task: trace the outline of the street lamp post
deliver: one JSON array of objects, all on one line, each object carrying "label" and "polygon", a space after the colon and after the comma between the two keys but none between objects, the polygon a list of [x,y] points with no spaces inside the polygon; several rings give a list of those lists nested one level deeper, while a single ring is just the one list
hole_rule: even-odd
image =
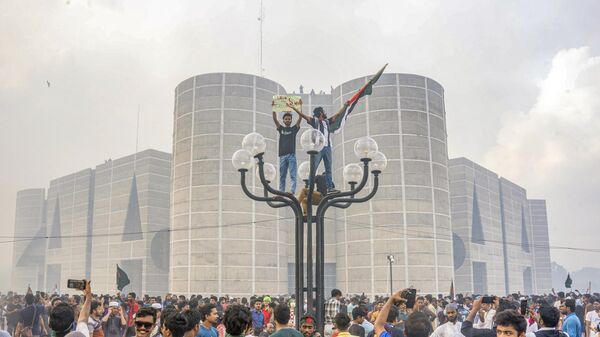
[{"label": "street lamp post", "polygon": [[[305,181],[307,190],[306,199],[306,217],[303,216],[301,201],[292,194],[272,188],[269,183],[274,181],[277,173],[275,168],[272,164],[264,162],[263,157],[266,147],[264,137],[257,133],[252,133],[245,136],[242,142],[242,149],[236,151],[232,157],[232,164],[240,172],[242,190],[252,200],[266,202],[271,208],[291,207],[295,216],[295,267],[296,325],[298,329],[300,319],[304,313],[303,308],[305,291],[307,300],[307,311],[313,314],[314,292],[316,290],[316,314],[318,331],[323,332],[325,303],[324,284],[324,220],[327,209],[331,207],[348,208],[354,203],[366,202],[376,194],[379,182],[379,174],[387,167],[387,160],[384,154],[378,151],[377,143],[371,137],[364,137],[357,140],[354,147],[355,153],[362,163],[362,167],[353,163],[345,166],[343,175],[350,188],[348,191],[326,195],[321,199],[313,216],[313,196],[316,172],[315,157],[325,145],[325,137],[318,129],[309,128],[301,136],[301,147],[310,155],[310,161],[299,164],[298,171],[299,178]],[[257,163],[256,175],[265,189],[262,196],[253,194],[246,185],[246,173]],[[313,280],[312,227],[316,221],[316,257],[315,280]],[[370,169],[373,176],[373,185],[369,194],[363,197],[355,197],[367,184]],[[306,267],[306,288],[304,288],[304,227],[305,223],[307,232]]]},{"label": "street lamp post", "polygon": [[392,264],[395,262],[394,257],[394,256],[390,254],[387,257],[389,261],[389,265],[390,269],[389,268],[390,276],[390,293],[392,296],[393,292],[393,273]]}]

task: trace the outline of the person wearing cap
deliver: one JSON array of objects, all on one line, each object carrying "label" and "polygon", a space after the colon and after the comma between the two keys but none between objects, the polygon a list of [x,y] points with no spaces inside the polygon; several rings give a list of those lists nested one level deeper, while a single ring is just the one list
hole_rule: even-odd
[{"label": "person wearing cap", "polygon": [[123,307],[119,303],[115,301],[111,301],[109,304],[109,309],[105,316],[102,318],[102,322],[104,333],[104,337],[122,337],[123,331],[127,324],[126,318],[123,312]]},{"label": "person wearing cap", "polygon": [[445,311],[445,315],[448,321],[436,328],[430,337],[464,337],[461,332],[462,322],[457,321],[458,313],[458,307],[455,303],[451,303],[446,306]]},{"label": "person wearing cap", "polygon": [[316,171],[322,159],[325,167],[328,193],[336,193],[340,191],[334,189],[335,188],[332,177],[332,153],[331,140],[330,125],[336,121],[344,112],[348,106],[348,102],[345,102],[343,106],[333,116],[328,118],[323,108],[319,106],[314,109],[312,116],[308,116],[300,111],[296,107],[291,106],[302,118],[306,120],[309,125],[318,130],[325,136],[325,145],[321,151],[315,157],[313,170]]}]

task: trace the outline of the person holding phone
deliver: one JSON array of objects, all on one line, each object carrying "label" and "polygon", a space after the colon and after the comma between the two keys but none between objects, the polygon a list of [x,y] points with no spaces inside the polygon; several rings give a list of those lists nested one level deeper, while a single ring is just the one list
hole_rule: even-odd
[{"label": "person holding phone", "polygon": [[481,308],[479,312],[479,322],[475,326],[479,329],[491,329],[493,324],[493,317],[495,316],[496,312],[493,306],[493,302],[495,297],[489,296],[483,296],[482,301]]},{"label": "person holding phone", "polygon": [[394,307],[398,304],[403,302],[407,302],[407,304],[413,304],[413,313],[410,314],[405,324],[404,335],[408,337],[428,337],[432,331],[430,322],[426,315],[416,310],[416,301],[410,303],[416,292],[414,289],[404,289],[393,294],[386,302],[382,308],[375,322],[374,327],[375,337],[392,337],[394,332],[391,328],[386,328],[386,321]]},{"label": "person holding phone", "polygon": [[127,321],[125,317],[123,308],[117,301],[109,302],[109,308],[106,314],[102,319],[102,323],[105,337],[122,337],[124,328],[127,326]]}]

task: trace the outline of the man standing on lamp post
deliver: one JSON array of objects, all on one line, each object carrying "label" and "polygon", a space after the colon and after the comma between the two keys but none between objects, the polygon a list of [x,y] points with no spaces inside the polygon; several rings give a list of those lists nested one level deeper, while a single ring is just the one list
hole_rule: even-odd
[{"label": "man standing on lamp post", "polygon": [[300,116],[306,120],[309,125],[318,130],[325,136],[325,145],[321,151],[315,156],[313,171],[317,169],[322,159],[324,163],[327,186],[327,193],[338,193],[339,191],[335,189],[332,177],[332,157],[331,138],[330,125],[336,121],[346,110],[349,104],[347,101],[336,114],[329,118],[326,115],[322,107],[318,107],[313,110],[313,116],[308,116],[304,114],[295,107],[291,106]]},{"label": "man standing on lamp post", "polygon": [[[280,168],[279,191],[285,191],[286,179],[288,168],[289,168],[291,184],[291,193],[295,195],[296,187],[296,177],[297,169],[295,151],[296,153],[296,136],[300,128],[301,117],[297,121],[292,127],[292,115],[290,112],[286,112],[283,116],[284,127],[279,121],[276,114],[276,111],[273,110],[273,120],[277,128],[279,135],[279,143],[278,147]],[[288,107],[294,106],[288,101],[287,103]]]}]

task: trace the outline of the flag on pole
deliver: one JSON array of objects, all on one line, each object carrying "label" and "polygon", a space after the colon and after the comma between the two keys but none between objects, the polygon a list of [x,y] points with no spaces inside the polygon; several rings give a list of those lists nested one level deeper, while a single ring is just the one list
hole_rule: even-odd
[{"label": "flag on pole", "polygon": [[451,299],[454,299],[455,295],[455,292],[453,282],[453,278],[451,281],[449,296],[450,294]]},{"label": "flag on pole", "polygon": [[330,124],[329,129],[331,133],[336,134],[340,132],[343,128],[345,124],[346,120],[354,108],[361,97],[372,94],[372,87],[378,80],[387,66],[389,64],[385,64],[375,75],[354,94],[351,99],[347,101],[348,105],[342,116]]},{"label": "flag on pole", "polygon": [[117,271],[116,275],[117,289],[120,291],[122,291],[124,287],[130,284],[130,280],[129,280],[128,276],[124,270],[120,268],[118,264],[117,265]]},{"label": "flag on pole", "polygon": [[572,280],[570,276],[570,273],[568,273],[567,279],[565,281],[565,287],[567,288],[571,288],[572,284]]}]

